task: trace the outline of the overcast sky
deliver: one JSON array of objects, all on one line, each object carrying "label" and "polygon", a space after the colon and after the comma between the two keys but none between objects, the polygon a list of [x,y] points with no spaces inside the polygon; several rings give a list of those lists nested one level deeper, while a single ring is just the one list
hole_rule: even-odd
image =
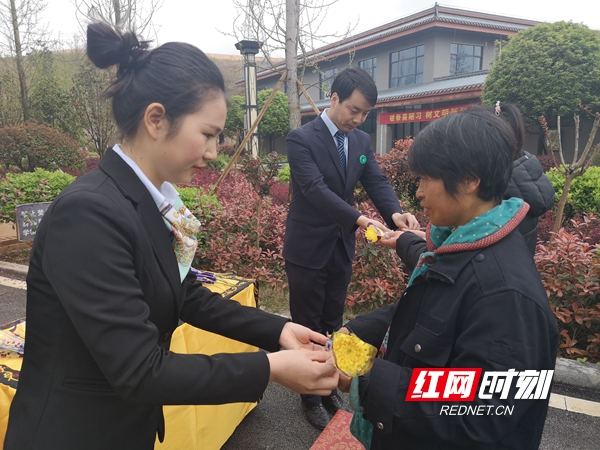
[{"label": "overcast sky", "polygon": [[[217,29],[231,33],[233,21],[237,15],[232,0],[164,0],[163,6],[155,15],[154,22],[158,29],[158,42],[163,43],[170,41],[181,41],[195,44],[207,53],[240,54],[235,48],[235,38],[221,34]],[[445,0],[439,3],[442,5],[509,16],[550,22],[562,20],[570,20],[577,23],[583,23],[594,29],[600,29],[600,0]],[[367,30],[433,6],[434,1],[428,0],[340,0],[329,8],[323,27],[325,35],[334,31],[343,32],[348,25],[358,23],[353,34]],[[43,19],[55,37],[59,32],[62,38],[68,41],[81,32],[75,16],[75,8],[72,0],[47,0],[48,4]]]}]

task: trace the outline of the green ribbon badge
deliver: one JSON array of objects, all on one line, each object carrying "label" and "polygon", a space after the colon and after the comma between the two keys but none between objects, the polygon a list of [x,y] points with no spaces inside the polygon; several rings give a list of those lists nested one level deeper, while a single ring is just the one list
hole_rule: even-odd
[{"label": "green ribbon badge", "polygon": [[365,164],[367,161],[367,157],[365,155],[361,155],[359,159],[359,160],[361,164]]}]

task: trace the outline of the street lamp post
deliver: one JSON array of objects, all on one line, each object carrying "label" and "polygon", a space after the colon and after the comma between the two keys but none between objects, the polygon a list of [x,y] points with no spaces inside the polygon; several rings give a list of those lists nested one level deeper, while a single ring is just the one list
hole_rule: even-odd
[{"label": "street lamp post", "polygon": [[[246,102],[244,118],[244,123],[246,134],[250,129],[258,116],[257,99],[256,64],[255,55],[259,52],[260,44],[255,41],[243,40],[235,44],[236,47],[244,57],[245,94]],[[258,157],[258,132],[256,129],[246,146],[246,151],[254,157]]]}]

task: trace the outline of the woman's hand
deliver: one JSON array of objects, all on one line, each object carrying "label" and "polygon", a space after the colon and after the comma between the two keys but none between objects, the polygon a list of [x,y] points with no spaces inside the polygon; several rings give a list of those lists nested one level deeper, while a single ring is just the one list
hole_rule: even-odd
[{"label": "woman's hand", "polygon": [[421,230],[406,230],[420,237],[425,240],[426,238],[426,232]]},{"label": "woman's hand", "polygon": [[342,392],[348,393],[349,392],[352,379],[344,374],[340,373],[339,378],[338,385],[338,389]]},{"label": "woman's hand", "polygon": [[381,239],[378,243],[379,245],[383,245],[393,249],[396,249],[396,242],[400,235],[401,235],[405,232],[403,231],[390,231],[386,233],[387,236]]},{"label": "woman's hand", "polygon": [[287,322],[284,326],[279,339],[280,346],[287,350],[296,350],[300,349],[313,350],[321,350],[326,345],[327,337],[319,333],[315,332],[304,326],[291,322]]},{"label": "woman's hand", "polygon": [[386,238],[382,238],[378,243],[379,245],[383,245],[396,250],[396,242],[400,235],[406,232],[414,233],[416,235],[422,238],[422,239],[426,239],[426,232],[421,230],[415,230],[412,229],[404,231],[390,231],[386,233]]},{"label": "woman's hand", "polygon": [[289,389],[301,394],[309,394],[325,396],[330,395],[332,390],[338,387],[339,373],[333,364],[330,358],[331,354],[323,349],[311,351],[302,349],[304,350],[288,350],[271,353],[267,355],[270,365],[270,377],[269,381],[274,381]]}]

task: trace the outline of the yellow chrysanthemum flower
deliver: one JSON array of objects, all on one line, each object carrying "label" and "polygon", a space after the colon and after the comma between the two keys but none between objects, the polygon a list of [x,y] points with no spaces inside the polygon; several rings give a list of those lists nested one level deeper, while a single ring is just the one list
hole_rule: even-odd
[{"label": "yellow chrysanthemum flower", "polygon": [[384,233],[377,227],[373,225],[370,225],[366,228],[365,233],[365,238],[371,242],[376,242],[383,237]]},{"label": "yellow chrysanthemum flower", "polygon": [[347,376],[352,377],[363,375],[372,368],[377,349],[373,346],[363,341],[355,335],[334,332],[332,338],[332,351],[336,367]]}]

